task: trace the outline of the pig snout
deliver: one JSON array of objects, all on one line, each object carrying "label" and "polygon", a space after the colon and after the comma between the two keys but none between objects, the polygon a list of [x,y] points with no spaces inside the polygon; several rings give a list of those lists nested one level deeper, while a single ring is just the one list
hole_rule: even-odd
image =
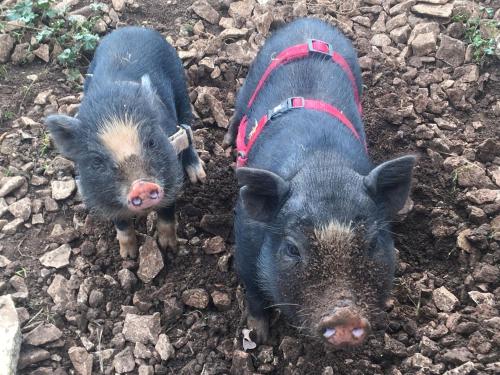
[{"label": "pig snout", "polygon": [[164,194],[163,190],[158,184],[151,182],[143,180],[137,180],[132,183],[127,197],[128,207],[131,211],[141,211],[159,204],[163,198]]},{"label": "pig snout", "polygon": [[319,334],[330,344],[338,348],[359,346],[364,342],[370,331],[370,322],[357,311],[351,307],[341,307],[333,310],[333,312],[325,316],[320,320],[319,327]]}]

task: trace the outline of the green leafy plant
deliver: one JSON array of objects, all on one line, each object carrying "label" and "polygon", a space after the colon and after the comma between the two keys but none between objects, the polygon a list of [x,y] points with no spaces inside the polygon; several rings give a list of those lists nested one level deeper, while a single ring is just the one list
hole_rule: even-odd
[{"label": "green leafy plant", "polygon": [[[485,17],[492,17],[494,13],[494,9],[492,8],[480,7],[480,15],[475,17],[460,14],[453,16],[453,21],[463,23],[465,27],[465,40],[473,46],[473,58],[475,62],[480,63],[484,61],[486,57],[495,55],[496,47],[496,43],[494,35],[500,33],[500,22],[486,19]],[[489,32],[486,33],[482,31],[481,26],[488,28]]]},{"label": "green leafy plant", "polygon": [[101,14],[107,7],[105,4],[97,2],[91,3],[90,8],[94,14],[87,20],[82,21],[81,17],[68,15],[65,9],[52,7],[56,0],[22,0],[17,3],[10,9],[5,12],[5,18],[10,21],[20,21],[25,24],[21,29],[22,31],[11,32],[11,34],[18,42],[24,40],[31,41],[33,36],[36,44],[43,43],[53,43],[58,45],[62,50],[57,57],[57,61],[64,66],[74,66],[85,54],[93,51],[97,46],[99,39],[99,35],[93,32],[95,24]]}]

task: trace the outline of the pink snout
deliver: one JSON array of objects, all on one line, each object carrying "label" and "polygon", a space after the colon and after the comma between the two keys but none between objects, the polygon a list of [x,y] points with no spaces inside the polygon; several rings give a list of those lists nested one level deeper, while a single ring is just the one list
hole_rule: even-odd
[{"label": "pink snout", "polygon": [[138,212],[155,206],[160,203],[164,196],[163,189],[158,185],[154,183],[142,180],[137,180],[132,183],[129,193],[127,197],[128,207],[131,211],[135,211]]},{"label": "pink snout", "polygon": [[364,342],[370,331],[370,325],[369,321],[351,308],[347,307],[337,308],[332,314],[321,319],[319,326],[319,334],[322,335],[327,342],[337,348],[359,346]]}]

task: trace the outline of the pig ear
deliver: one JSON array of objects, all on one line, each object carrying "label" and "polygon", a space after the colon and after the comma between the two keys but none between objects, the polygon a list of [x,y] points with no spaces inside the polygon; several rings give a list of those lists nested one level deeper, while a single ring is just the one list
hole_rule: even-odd
[{"label": "pig ear", "polygon": [[72,117],[64,115],[52,115],[47,117],[44,121],[50,132],[55,144],[60,152],[65,156],[71,159],[74,159],[80,144],[78,135],[82,121]]},{"label": "pig ear", "polygon": [[395,215],[404,205],[410,190],[411,180],[413,167],[415,163],[416,157],[412,155],[408,155],[389,161],[385,162],[373,169],[368,175],[364,177],[364,184],[371,195],[375,198],[377,202],[381,202],[390,215]]},{"label": "pig ear", "polygon": [[241,187],[240,191],[240,195],[245,209],[251,218],[258,221],[269,221],[278,211],[282,203],[290,188],[289,183],[279,176],[271,172],[265,170],[259,169],[241,167],[236,170],[236,176]]},{"label": "pig ear", "polygon": [[153,99],[156,95],[155,90],[152,83],[149,75],[148,74],[144,74],[141,78],[141,89],[143,93],[147,96]]}]

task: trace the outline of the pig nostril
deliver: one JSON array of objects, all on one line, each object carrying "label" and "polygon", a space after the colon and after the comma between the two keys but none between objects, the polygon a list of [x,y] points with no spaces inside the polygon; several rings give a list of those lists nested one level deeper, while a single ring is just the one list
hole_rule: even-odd
[{"label": "pig nostril", "polygon": [[323,334],[324,337],[328,339],[329,338],[335,335],[336,334],[336,330],[333,328],[329,328],[325,329],[325,330]]},{"label": "pig nostril", "polygon": [[358,339],[362,337],[364,333],[365,332],[363,328],[356,328],[352,330],[352,333],[354,337]]},{"label": "pig nostril", "polygon": [[156,190],[152,191],[149,194],[150,198],[153,199],[158,199],[159,195],[158,191]]},{"label": "pig nostril", "polygon": [[136,197],[131,200],[131,201],[134,206],[140,206],[142,203],[142,199],[138,197]]}]

